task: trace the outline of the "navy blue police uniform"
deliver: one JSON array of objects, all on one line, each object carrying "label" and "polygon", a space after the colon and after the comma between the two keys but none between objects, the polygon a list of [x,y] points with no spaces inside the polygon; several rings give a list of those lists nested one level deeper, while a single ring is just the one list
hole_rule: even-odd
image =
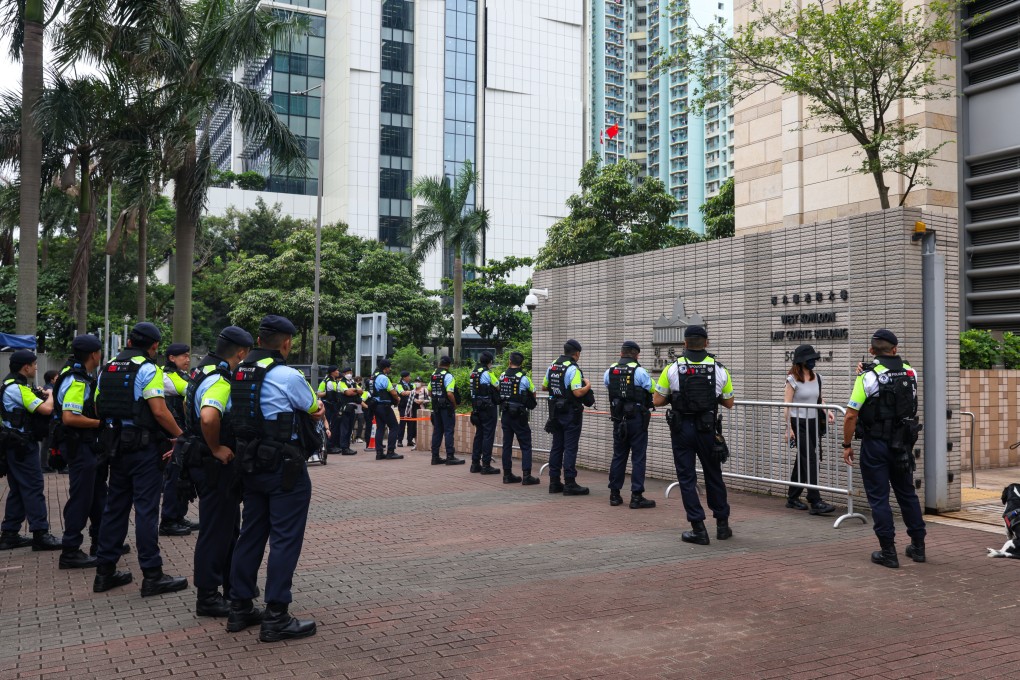
[{"label": "navy blue police uniform", "polygon": [[395,389],[388,375],[384,370],[391,367],[389,360],[383,359],[379,365],[379,369],[372,379],[372,389],[371,394],[375,401],[374,410],[376,429],[375,437],[376,445],[376,459],[402,459],[403,455],[395,453],[398,430],[398,423],[393,410],[394,402],[391,390]]},{"label": "navy blue police uniform", "polygon": [[[464,464],[464,460],[455,457],[455,425],[456,417],[455,406],[450,400],[448,392],[455,394],[456,382],[455,378],[449,370],[451,362],[448,357],[443,357],[438,368],[430,377],[430,392],[432,407],[431,423],[433,428],[431,447],[432,459],[430,464],[437,465],[443,464],[450,465]],[[440,455],[440,448],[445,439],[445,460]]]},{"label": "navy blue police uniform", "polygon": [[[653,386],[650,376],[635,358],[621,356],[620,360],[608,368],[604,376],[604,384],[608,388],[613,426],[613,456],[610,468],[609,483],[611,494],[611,505],[617,506],[623,503],[620,494],[624,481],[628,457],[632,461],[631,498],[630,506],[635,509],[655,507],[655,502],[643,498],[650,413]],[[622,347],[624,351],[640,352],[640,347],[634,341],[625,341]]]},{"label": "navy blue police uniform", "polygon": [[497,378],[489,368],[494,357],[488,352],[483,352],[479,363],[470,375],[470,392],[472,400],[472,422],[475,427],[475,435],[473,439],[471,467],[470,471],[485,474],[498,474],[501,470],[491,466],[496,428],[498,421],[498,407],[500,398]]},{"label": "navy blue police uniform", "polygon": [[[504,484],[520,482],[524,485],[538,484],[539,480],[531,475],[532,469],[532,432],[529,421],[529,411],[534,409],[537,405],[534,389],[529,378],[519,366],[507,368],[498,379],[502,413],[501,424],[503,441],[502,458]],[[515,436],[521,451],[521,464],[523,477],[512,474],[513,452],[513,443]]]},{"label": "navy blue police uniform", "polygon": [[[550,413],[548,429],[552,429],[552,440],[549,457],[550,493],[565,493],[569,495],[586,495],[589,490],[576,484],[576,461],[583,422],[584,403],[573,392],[583,386],[583,371],[567,354],[560,356],[547,370],[543,385],[550,393],[549,403]],[[581,344],[571,338],[564,346],[577,352],[582,351]],[[585,397],[592,396],[590,391]]]}]

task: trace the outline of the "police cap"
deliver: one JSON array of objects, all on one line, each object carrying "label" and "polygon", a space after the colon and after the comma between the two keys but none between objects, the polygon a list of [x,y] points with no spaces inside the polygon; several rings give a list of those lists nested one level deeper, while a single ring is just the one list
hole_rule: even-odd
[{"label": "police cap", "polygon": [[343,373],[347,373],[352,372],[352,368],[350,367],[345,367],[340,371]]},{"label": "police cap", "polygon": [[26,349],[19,349],[12,354],[10,358],[10,370],[13,372],[17,372],[24,366],[29,365],[37,361],[37,355],[31,351]]},{"label": "police cap", "polygon": [[90,334],[84,334],[75,337],[72,341],[71,346],[72,350],[76,352],[83,352],[90,353],[102,350],[102,344],[97,336]]},{"label": "police cap", "polygon": [[392,367],[392,362],[388,359],[383,359],[379,360],[378,366],[380,370]]},{"label": "police cap", "polygon": [[165,355],[167,357],[185,354],[190,352],[190,346],[184,343],[172,343],[166,348]]},{"label": "police cap", "polygon": [[639,352],[641,351],[641,347],[634,341],[631,340],[627,340],[622,343],[621,350],[625,351],[628,350]]},{"label": "police cap", "polygon": [[448,366],[452,365],[452,358],[447,355],[443,355],[439,360],[439,366]]},{"label": "police cap", "polygon": [[882,328],[877,330],[873,335],[872,338],[878,340],[886,341],[894,346],[898,346],[898,340],[896,335],[889,329]]},{"label": "police cap", "polygon": [[406,370],[402,370],[400,375],[401,375],[402,378],[411,376],[410,375],[410,372]]},{"label": "police cap", "polygon": [[702,326],[696,325],[690,325],[692,326],[687,326],[684,332],[684,337],[700,337],[707,338],[708,336],[706,329]]},{"label": "police cap", "polygon": [[132,328],[131,334],[139,336],[153,342],[161,342],[161,334],[158,328],[153,324],[149,322],[140,322]]},{"label": "police cap", "polygon": [[569,339],[564,345],[564,352],[581,352],[582,348],[581,344],[575,339]]},{"label": "police cap", "polygon": [[332,374],[332,373],[337,371],[338,370],[338,366],[334,365],[329,365],[327,368],[327,374]]},{"label": "police cap", "polygon": [[493,354],[485,350],[480,356],[479,360],[481,364],[486,365],[491,364],[494,359]]},{"label": "police cap", "polygon": [[219,337],[235,345],[242,347],[249,348],[253,347],[254,343],[253,337],[245,330],[237,326],[228,326],[219,332]]},{"label": "police cap", "polygon": [[261,321],[259,327],[260,332],[264,331],[272,333],[280,333],[292,336],[297,334],[297,330],[293,323],[285,317],[278,315],[267,315]]}]

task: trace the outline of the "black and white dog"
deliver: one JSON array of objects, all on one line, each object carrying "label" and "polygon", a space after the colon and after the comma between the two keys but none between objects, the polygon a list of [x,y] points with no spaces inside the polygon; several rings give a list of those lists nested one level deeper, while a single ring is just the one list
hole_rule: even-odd
[{"label": "black and white dog", "polygon": [[1013,483],[1005,487],[1002,493],[1001,500],[1005,507],[1003,518],[1008,539],[1001,549],[997,550],[988,547],[988,557],[1002,557],[1020,559],[1020,517],[1020,484]]}]

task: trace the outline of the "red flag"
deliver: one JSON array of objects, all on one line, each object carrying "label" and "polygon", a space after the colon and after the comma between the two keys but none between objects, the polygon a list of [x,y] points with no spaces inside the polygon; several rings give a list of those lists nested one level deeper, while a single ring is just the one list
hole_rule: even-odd
[{"label": "red flag", "polygon": [[614,124],[606,130],[607,133],[610,139],[612,139],[619,134],[619,124]]}]

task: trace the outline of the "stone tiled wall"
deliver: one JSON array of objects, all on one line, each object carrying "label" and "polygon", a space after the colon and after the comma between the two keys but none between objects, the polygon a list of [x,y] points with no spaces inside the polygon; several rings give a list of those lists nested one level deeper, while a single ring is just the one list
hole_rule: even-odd
[{"label": "stone tiled wall", "polygon": [[[975,426],[974,457],[976,469],[1019,466],[1020,462],[1020,447],[1010,451],[1010,446],[1020,440],[1020,370],[993,369],[989,370],[961,370],[961,410],[975,413]],[[962,469],[970,470],[970,441],[971,431],[969,418],[963,417]]]},{"label": "stone tiled wall", "polygon": [[[733,371],[737,399],[781,401],[789,352],[804,340],[773,340],[773,332],[847,328],[849,337],[832,340],[810,340],[824,357],[819,365],[829,402],[846,404],[858,361],[865,356],[872,332],[879,327],[893,328],[900,338],[900,351],[920,373],[923,381],[921,259],[920,245],[909,240],[915,221],[923,220],[938,233],[938,248],[946,256],[947,350],[950,365],[946,388],[949,409],[959,412],[958,327],[958,248],[956,219],[907,208],[878,212],[536,273],[533,286],[550,290],[548,299],[541,302],[533,317],[534,364],[538,368],[556,359],[567,338],[577,338],[585,348],[579,364],[593,377],[599,406],[605,407],[607,399],[600,379],[603,369],[616,358],[621,341],[631,338],[643,346],[642,363],[649,367],[668,358],[668,348],[659,348],[659,358],[652,349],[653,324],[663,313],[670,317],[676,297],[684,296],[687,314],[700,313],[708,324],[712,352]],[[580,462],[589,468],[606,469],[611,458],[612,434],[608,418],[586,418],[580,449]],[[648,466],[650,475],[670,478],[674,473],[667,428],[652,426]],[[949,420],[950,507],[959,506],[960,418]],[[781,316],[795,313],[836,312],[836,323],[784,325]],[[812,302],[795,304],[792,296],[812,293]],[[922,456],[914,478],[923,481]],[[823,293],[822,303],[814,301],[815,293]],[[846,289],[847,301],[838,296]]]}]

